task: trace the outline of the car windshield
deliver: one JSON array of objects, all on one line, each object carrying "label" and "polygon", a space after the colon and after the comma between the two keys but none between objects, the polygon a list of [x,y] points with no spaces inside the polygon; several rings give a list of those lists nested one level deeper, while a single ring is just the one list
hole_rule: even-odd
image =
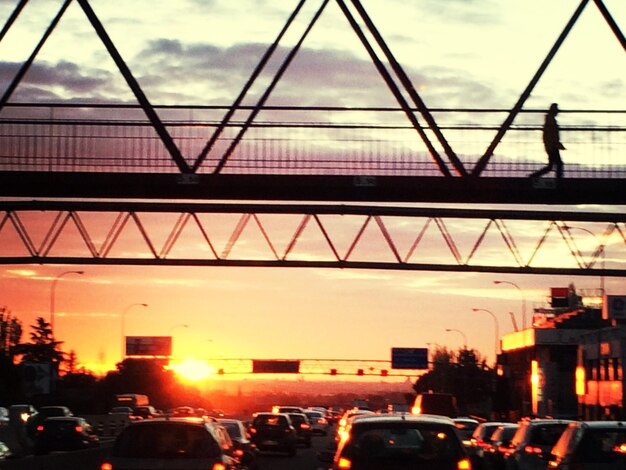
[{"label": "car windshield", "polygon": [[179,459],[208,458],[217,457],[220,453],[219,447],[206,429],[200,426],[181,423],[152,423],[148,425],[128,426],[119,437],[113,450],[113,454],[119,457],[134,458]]},{"label": "car windshield", "polygon": [[531,431],[530,439],[530,443],[534,445],[553,447],[567,426],[565,423],[561,424],[553,423],[555,424],[546,424],[534,426]]},{"label": "car windshield", "polygon": [[304,417],[306,416],[294,414],[290,414],[290,417],[293,424],[298,425],[299,425],[305,422],[306,418]]},{"label": "car windshield", "polygon": [[626,429],[589,429],[582,438],[579,445],[578,452],[581,460],[587,462],[599,463],[620,460],[626,462]]},{"label": "car windshield", "polygon": [[233,422],[220,422],[220,423],[227,431],[231,438],[232,439],[239,439],[242,437],[241,430],[240,426],[237,423]]},{"label": "car windshield", "polygon": [[261,415],[256,417],[253,422],[254,426],[270,426],[283,427],[287,426],[287,420],[285,416],[273,415]]},{"label": "car windshield", "polygon": [[351,445],[347,445],[346,456],[354,461],[370,462],[379,461],[384,461],[388,463],[399,462],[413,462],[417,465],[421,463],[431,466],[436,464],[437,468],[447,468],[447,463],[456,462],[463,456],[462,450],[453,428],[443,426],[409,423],[403,424],[379,425],[375,426],[370,423],[358,430],[353,429],[354,434]]}]

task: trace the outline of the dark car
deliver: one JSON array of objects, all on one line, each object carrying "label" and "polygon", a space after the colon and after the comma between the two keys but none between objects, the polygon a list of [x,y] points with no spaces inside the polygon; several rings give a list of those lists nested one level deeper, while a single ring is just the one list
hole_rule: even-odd
[{"label": "dark car", "polygon": [[52,417],[46,419],[37,427],[33,449],[34,454],[43,454],[54,451],[65,451],[82,449],[99,446],[99,438],[91,426],[84,418],[76,417]]},{"label": "dark car", "polygon": [[466,417],[460,417],[456,418],[453,418],[454,423],[461,438],[464,446],[469,447],[471,439],[473,433],[480,423],[478,420],[472,418]]},{"label": "dark car", "polygon": [[233,444],[226,430],[216,420],[193,417],[173,417],[169,418],[158,418],[136,421],[127,426],[117,437],[109,455],[100,468],[109,470],[168,469],[204,470],[217,468],[225,470],[237,470],[241,468],[239,461],[235,458]]},{"label": "dark car", "polygon": [[133,415],[142,419],[150,419],[158,417],[162,414],[151,405],[145,405],[143,406],[136,406],[133,412]]},{"label": "dark car", "polygon": [[[332,470],[344,469],[359,470],[381,470],[385,469],[402,470],[450,470],[469,469],[470,465],[467,455],[452,421],[444,417],[434,416],[386,415],[363,416],[353,421],[346,430],[346,438],[342,439],[332,461]],[[324,461],[327,454],[320,453],[320,458]]]},{"label": "dark car", "polygon": [[311,447],[312,441],[312,428],[309,421],[307,416],[303,413],[288,413],[292,423],[296,431],[298,443],[303,444],[308,448]]},{"label": "dark car", "polygon": [[9,448],[4,442],[0,441],[0,460],[3,460],[9,458],[12,454]]},{"label": "dark car", "polygon": [[297,451],[297,433],[288,415],[283,413],[260,412],[254,415],[250,428],[252,440],[260,451],[274,451],[285,452],[290,456],[295,456]]},{"label": "dark car", "polygon": [[546,470],[551,450],[556,443],[567,426],[573,421],[569,420],[547,419],[525,419],[519,422],[519,426],[515,434],[511,440],[509,455],[505,457],[505,468],[508,470]]},{"label": "dark car", "polygon": [[43,423],[44,420],[51,417],[70,417],[74,415],[69,408],[65,406],[42,406],[33,414],[27,420],[26,426],[29,436],[34,437],[38,426]]},{"label": "dark car", "polygon": [[470,443],[468,448],[468,452],[472,465],[472,470],[482,469],[484,456],[486,449],[489,449],[491,445],[491,437],[498,427],[506,423],[498,421],[488,421],[479,424],[474,431],[470,439]]},{"label": "dark car", "polygon": [[245,424],[241,421],[236,419],[218,418],[218,422],[225,428],[234,444],[235,454],[241,462],[244,467],[251,470],[258,469],[258,459],[259,451],[255,444],[252,442],[251,437],[246,428]]},{"label": "dark car", "polygon": [[512,438],[516,432],[519,425],[514,423],[500,425],[493,433],[490,439],[491,443],[484,451],[484,466],[486,470],[504,470],[505,466],[504,460],[511,451],[510,444]]},{"label": "dark car", "polygon": [[571,469],[584,470],[621,470],[626,469],[626,421],[595,421],[570,423],[561,436],[551,451],[551,459],[549,463],[549,468],[559,470]]}]

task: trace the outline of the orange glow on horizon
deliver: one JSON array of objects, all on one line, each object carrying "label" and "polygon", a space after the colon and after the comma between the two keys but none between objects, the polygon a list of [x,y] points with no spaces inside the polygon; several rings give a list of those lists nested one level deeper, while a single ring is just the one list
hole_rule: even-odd
[{"label": "orange glow on horizon", "polygon": [[214,376],[218,371],[204,360],[189,358],[178,362],[173,362],[167,367],[172,370],[181,378],[186,381],[195,383],[203,381]]}]

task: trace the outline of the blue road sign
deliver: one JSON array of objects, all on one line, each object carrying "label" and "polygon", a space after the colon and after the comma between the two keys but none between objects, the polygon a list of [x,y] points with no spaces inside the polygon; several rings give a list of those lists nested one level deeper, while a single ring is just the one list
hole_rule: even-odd
[{"label": "blue road sign", "polygon": [[428,348],[392,348],[391,351],[391,364],[392,369],[428,369]]}]

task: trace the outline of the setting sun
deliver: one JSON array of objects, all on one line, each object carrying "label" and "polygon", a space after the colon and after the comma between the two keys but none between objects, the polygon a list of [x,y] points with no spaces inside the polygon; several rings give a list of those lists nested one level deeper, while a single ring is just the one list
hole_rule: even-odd
[{"label": "setting sun", "polygon": [[180,362],[170,363],[169,368],[175,372],[180,377],[191,382],[199,382],[215,375],[216,369],[203,360],[195,359],[186,359]]}]

